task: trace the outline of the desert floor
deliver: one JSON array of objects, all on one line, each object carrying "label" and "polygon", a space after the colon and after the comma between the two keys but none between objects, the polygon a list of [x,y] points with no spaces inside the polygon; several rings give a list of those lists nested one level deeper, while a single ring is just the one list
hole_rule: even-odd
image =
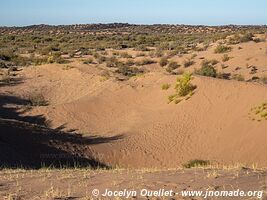
[{"label": "desert floor", "polygon": [[[168,101],[168,97],[174,93],[177,76],[168,73],[157,63],[144,65],[145,73],[126,79],[103,64],[84,64],[83,60],[91,57],[73,58],[69,64],[49,64],[25,67],[12,72],[13,76],[8,84],[1,83],[0,92],[0,133],[0,158],[6,168],[24,165],[33,171],[3,169],[0,173],[0,196],[11,199],[13,195],[18,195],[18,199],[39,199],[46,198],[63,199],[90,198],[91,190],[95,187],[102,190],[106,187],[113,189],[133,188],[137,189],[145,186],[150,189],[162,187],[176,190],[218,188],[260,189],[266,191],[266,170],[255,170],[267,166],[266,142],[267,138],[267,119],[265,115],[267,99],[267,85],[252,80],[267,76],[267,56],[266,52],[267,42],[249,42],[232,46],[232,51],[226,54],[231,58],[227,61],[222,61],[223,54],[213,54],[217,43],[212,44],[206,51],[197,52],[174,57],[169,59],[182,64],[188,58],[193,59],[194,63],[186,68],[182,66],[178,70],[193,72],[199,68],[203,59],[216,59],[215,69],[222,73],[243,76],[242,80],[227,80],[202,76],[194,74],[192,83],[197,87],[191,97],[176,104]],[[112,168],[128,170],[47,170],[36,171],[32,169],[41,167],[42,162],[47,167],[65,165],[71,159],[75,159],[81,165],[88,163],[97,168]],[[195,159],[205,160],[213,165],[224,166],[238,165],[256,169],[239,168],[235,169],[190,169],[166,170],[180,168],[189,161]],[[47,106],[29,106],[29,97],[33,94],[42,94],[48,102]],[[158,59],[146,54],[144,56],[135,58],[135,62],[144,58]],[[134,57],[139,52],[128,48],[127,53]],[[162,89],[163,84],[169,84],[170,88]],[[262,107],[261,111],[255,112],[255,107]],[[110,54],[115,51],[110,49],[106,52]],[[154,171],[150,169],[162,169]]]}]

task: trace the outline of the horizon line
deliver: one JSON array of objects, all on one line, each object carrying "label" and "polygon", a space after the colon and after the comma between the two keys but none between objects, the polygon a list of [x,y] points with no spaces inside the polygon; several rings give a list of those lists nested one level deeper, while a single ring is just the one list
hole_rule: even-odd
[{"label": "horizon line", "polygon": [[233,23],[227,24],[219,24],[215,25],[201,24],[193,24],[175,23],[137,23],[119,22],[109,22],[105,23],[101,22],[98,23],[96,22],[92,23],[81,23],[63,24],[49,24],[43,23],[37,24],[19,25],[15,25],[11,26],[7,25],[0,25],[0,28],[23,28],[33,26],[42,26],[40,25],[49,26],[55,26],[53,27],[61,26],[65,26],[84,25],[103,25],[118,24],[122,24],[134,26],[149,26],[162,25],[166,25],[185,26],[199,26],[214,27],[233,26],[267,26],[267,24],[231,24]]}]

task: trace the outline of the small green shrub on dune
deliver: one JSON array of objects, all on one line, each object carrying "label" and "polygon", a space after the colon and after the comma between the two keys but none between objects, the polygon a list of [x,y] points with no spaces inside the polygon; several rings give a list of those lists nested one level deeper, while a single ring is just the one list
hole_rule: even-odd
[{"label": "small green shrub on dune", "polygon": [[180,67],[180,66],[177,62],[173,61],[171,61],[168,65],[166,69],[166,71],[170,73],[174,70]]},{"label": "small green shrub on dune", "polygon": [[229,58],[228,54],[224,54],[222,58],[222,61],[225,62],[229,61],[230,60],[230,56]]},{"label": "small green shrub on dune", "polygon": [[145,71],[136,67],[130,67],[125,65],[121,65],[116,71],[118,73],[128,77],[132,77],[137,75],[145,73],[143,72]]},{"label": "small green shrub on dune", "polygon": [[176,104],[177,104],[183,100],[183,99],[187,100],[188,99],[193,95],[194,91],[197,87],[191,83],[192,79],[193,79],[192,74],[188,73],[185,73],[181,76],[183,77],[178,77],[176,82],[175,89],[175,94],[169,96],[168,98],[169,102],[175,101],[173,102]]},{"label": "small green shrub on dune", "polygon": [[267,84],[267,76],[264,76],[260,78],[260,79],[263,84]]},{"label": "small green shrub on dune", "polygon": [[85,60],[84,59],[83,64],[93,64],[93,58],[89,58]]},{"label": "small green shrub on dune", "polygon": [[186,68],[194,64],[195,63],[192,59],[188,59],[183,62],[185,63],[183,63],[185,68]]},{"label": "small green shrub on dune", "polygon": [[234,74],[232,77],[232,79],[239,81],[245,81],[245,79],[243,75],[239,74]]},{"label": "small green shrub on dune", "polygon": [[228,46],[224,45],[219,45],[215,48],[214,52],[217,54],[223,53],[230,52],[232,48]]},{"label": "small green shrub on dune", "polygon": [[168,59],[165,57],[164,57],[160,59],[159,63],[161,67],[163,67],[167,65],[168,63]]},{"label": "small green shrub on dune", "polygon": [[136,65],[140,66],[145,65],[147,65],[155,63],[155,61],[151,59],[147,58],[145,58],[140,61],[136,62]]},{"label": "small green shrub on dune", "polygon": [[48,101],[47,101],[42,93],[38,93],[34,92],[35,93],[31,93],[28,98],[31,106],[46,106],[48,105]]},{"label": "small green shrub on dune", "polygon": [[196,88],[196,86],[191,83],[192,78],[193,80],[192,74],[188,73],[184,73],[182,77],[180,79],[178,76],[175,88],[178,95],[182,97],[187,96],[187,95],[192,93]]},{"label": "small green shrub on dune", "polygon": [[119,55],[123,58],[132,58],[132,55],[131,55],[126,52],[123,52]]},{"label": "small green shrub on dune", "polygon": [[183,164],[183,167],[188,168],[200,167],[204,167],[210,165],[210,161],[205,160],[195,159],[196,160],[191,160],[189,161],[185,164]]},{"label": "small green shrub on dune", "polygon": [[162,90],[167,90],[172,86],[169,84],[164,84],[161,86]]},{"label": "small green shrub on dune", "polygon": [[217,73],[216,69],[212,66],[213,65],[209,63],[211,62],[204,61],[202,64],[201,68],[195,72],[196,74],[204,76],[213,77],[215,78],[217,74]]}]

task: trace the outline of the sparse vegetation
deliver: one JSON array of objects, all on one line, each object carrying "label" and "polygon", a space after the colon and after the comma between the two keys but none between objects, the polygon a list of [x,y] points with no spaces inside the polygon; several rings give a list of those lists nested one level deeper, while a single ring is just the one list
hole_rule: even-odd
[{"label": "sparse vegetation", "polygon": [[245,81],[245,79],[243,75],[239,74],[234,74],[232,77],[232,79],[239,81]]},{"label": "sparse vegetation", "polygon": [[230,52],[232,48],[228,46],[224,45],[219,45],[215,48],[214,52],[217,54],[226,53],[226,52]]},{"label": "sparse vegetation", "polygon": [[166,69],[166,71],[170,73],[174,70],[178,68],[180,66],[177,62],[173,61],[171,61],[168,65]]},{"label": "sparse vegetation", "polygon": [[136,62],[136,65],[140,66],[147,65],[155,63],[155,61],[151,59],[147,58],[145,58],[140,61]]},{"label": "sparse vegetation", "polygon": [[262,104],[256,106],[252,108],[251,109],[249,113],[249,118],[254,121],[255,120],[260,121],[264,119],[267,120],[267,104],[265,101],[264,103],[260,103]]},{"label": "sparse vegetation", "polygon": [[161,86],[162,90],[167,90],[172,86],[169,84],[164,84]]},{"label": "sparse vegetation", "polygon": [[192,59],[189,59],[185,60],[183,64],[185,68],[186,68],[194,64],[195,63]]},{"label": "sparse vegetation", "polygon": [[137,75],[145,73],[143,72],[145,71],[136,67],[131,67],[124,65],[120,66],[116,71],[118,73],[128,77],[132,77]]},{"label": "sparse vegetation", "polygon": [[230,60],[230,56],[229,58],[228,54],[224,54],[222,58],[222,62],[226,62]]},{"label": "sparse vegetation", "polygon": [[213,66],[212,64],[215,64],[209,61],[205,60],[202,63],[202,65],[200,69],[195,72],[196,74],[204,76],[213,77],[215,78],[217,75],[217,71]]},{"label": "sparse vegetation", "polygon": [[203,167],[207,166],[211,164],[210,161],[205,160],[195,159],[196,160],[191,160],[187,162],[187,163],[183,165],[183,167],[188,168]]},{"label": "sparse vegetation", "polygon": [[190,98],[193,94],[194,90],[196,89],[196,85],[193,85],[191,82],[193,78],[191,73],[185,73],[181,76],[183,77],[178,77],[176,82],[175,89],[176,93],[168,97],[169,101],[170,102],[174,101],[175,103],[176,104],[180,102],[184,99],[186,100]]},{"label": "sparse vegetation", "polygon": [[167,65],[168,63],[168,59],[166,57],[162,57],[159,62],[160,66],[163,67]]},{"label": "sparse vegetation", "polygon": [[47,101],[42,93],[36,92],[32,92],[34,93],[29,94],[28,98],[31,106],[46,106],[48,105],[48,101]]},{"label": "sparse vegetation", "polygon": [[83,64],[93,64],[93,58],[89,58],[85,60],[84,59]]}]

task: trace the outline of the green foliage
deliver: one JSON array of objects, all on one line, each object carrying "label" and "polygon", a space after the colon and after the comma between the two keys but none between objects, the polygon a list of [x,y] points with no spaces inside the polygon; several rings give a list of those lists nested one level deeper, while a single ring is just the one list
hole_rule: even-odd
[{"label": "green foliage", "polygon": [[203,167],[210,165],[210,161],[205,160],[195,159],[196,160],[191,160],[189,161],[185,164],[183,164],[183,167],[188,168]]},{"label": "green foliage", "polygon": [[144,72],[144,70],[140,69],[139,69],[136,67],[130,67],[125,65],[121,65],[116,71],[118,73],[128,77],[132,77],[137,75],[145,73]]},{"label": "green foliage", "polygon": [[167,90],[172,86],[169,84],[164,84],[161,86],[162,90]]},{"label": "green foliage", "polygon": [[185,63],[183,63],[185,68],[186,68],[194,64],[195,63],[192,59],[188,59],[183,62]]},{"label": "green foliage", "polygon": [[34,92],[35,93],[31,93],[28,98],[29,98],[30,105],[33,106],[47,106],[48,104],[47,100],[45,98],[42,93],[38,93]]},{"label": "green foliage", "polygon": [[232,79],[239,81],[245,81],[245,79],[243,75],[239,74],[234,74],[232,77]]},{"label": "green foliage", "polygon": [[230,56],[229,58],[228,54],[224,54],[222,58],[222,61],[225,62],[229,61],[230,60]]},{"label": "green foliage", "polygon": [[265,102],[262,103],[256,106],[252,107],[249,113],[249,118],[253,120],[257,119],[257,121],[261,121],[263,119],[267,120],[267,103]]},{"label": "green foliage", "polygon": [[180,79],[179,77],[177,78],[176,87],[175,85],[176,92],[179,96],[183,97],[188,95],[191,94],[192,94],[193,90],[197,89],[196,88],[196,86],[192,84],[191,83],[192,78],[193,80],[192,74],[188,73],[184,73],[182,77]]},{"label": "green foliage", "polygon": [[260,77],[262,78],[260,79],[263,84],[267,84],[267,76],[262,76],[264,77]]},{"label": "green foliage", "polygon": [[202,63],[202,67],[198,70],[196,70],[196,74],[204,76],[213,77],[215,78],[217,74],[217,73],[216,69],[215,69],[210,61],[203,61]]},{"label": "green foliage", "polygon": [[147,65],[155,63],[155,61],[151,59],[147,58],[143,58],[145,59],[140,60],[142,61],[136,62],[136,65],[140,66],[145,65]]},{"label": "green foliage", "polygon": [[93,58],[89,58],[85,60],[84,59],[83,64],[93,64]]},{"label": "green foliage", "polygon": [[230,52],[232,48],[228,46],[223,45],[219,45],[215,48],[214,52],[218,54],[221,53],[223,53]]},{"label": "green foliage", "polygon": [[168,63],[168,59],[166,57],[162,57],[159,62],[160,66],[163,67],[167,65]]},{"label": "green foliage", "polygon": [[167,72],[171,73],[171,72],[181,66],[176,62],[175,61],[171,61],[168,65],[166,69]]}]

